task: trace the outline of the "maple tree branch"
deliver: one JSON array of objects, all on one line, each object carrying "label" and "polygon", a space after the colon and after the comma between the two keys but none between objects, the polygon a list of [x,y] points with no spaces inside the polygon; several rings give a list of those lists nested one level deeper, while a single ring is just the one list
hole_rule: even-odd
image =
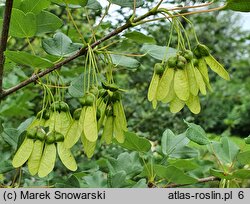
[{"label": "maple tree branch", "polygon": [[4,15],[2,30],[2,32],[0,42],[0,99],[4,91],[3,90],[3,84],[4,66],[5,59],[4,55],[4,51],[6,50],[8,38],[9,29],[10,25],[11,13],[13,5],[13,0],[6,0]]},{"label": "maple tree branch", "polygon": [[[220,179],[220,178],[212,176],[208,177],[199,179],[198,180],[196,184],[200,183],[204,183],[214,181],[219,181]],[[164,187],[165,188],[173,188],[185,186],[189,185],[191,184],[169,184]]]}]

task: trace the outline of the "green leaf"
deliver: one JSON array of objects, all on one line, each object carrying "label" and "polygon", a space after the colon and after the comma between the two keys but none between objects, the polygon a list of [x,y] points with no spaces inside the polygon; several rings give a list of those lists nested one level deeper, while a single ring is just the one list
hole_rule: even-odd
[{"label": "green leaf", "polygon": [[44,9],[48,8],[51,2],[48,0],[24,0],[22,1],[20,6],[22,11],[26,12],[24,13],[33,12],[31,13],[37,14],[39,13]]},{"label": "green leaf", "polygon": [[63,25],[63,21],[55,15],[53,13],[46,11],[42,11],[36,16],[37,20],[37,30],[36,34],[39,34],[53,32],[55,31]]},{"label": "green leaf", "polygon": [[238,160],[241,164],[245,165],[250,164],[250,151],[244,151],[246,152],[242,152],[237,155],[237,162]]},{"label": "green leaf", "polygon": [[14,37],[23,38],[27,38],[35,36],[37,27],[36,24],[36,17],[34,13],[29,12],[26,14],[22,11],[18,9],[13,8],[11,17],[10,30],[10,35]]},{"label": "green leaf", "polygon": [[123,35],[127,38],[136,42],[137,43],[142,43],[155,44],[156,42],[154,38],[150,36],[144,35],[144,34],[137,31],[132,31],[134,32],[129,32]]},{"label": "green leaf", "polygon": [[235,173],[234,171],[232,176],[235,178],[244,179],[250,179],[250,170],[246,169],[238,169],[240,170],[236,170]]},{"label": "green leaf", "polygon": [[198,168],[198,164],[195,163],[193,159],[175,159],[173,160],[168,160],[171,165],[171,166],[175,166],[175,167],[180,169],[184,171],[188,171],[193,170],[197,168]]},{"label": "green leaf", "polygon": [[143,178],[144,179],[141,179],[130,188],[148,188],[147,181],[147,180]]},{"label": "green leaf", "polygon": [[125,139],[124,143],[118,143],[120,146],[126,149],[133,151],[143,152],[147,152],[151,149],[151,145],[150,141],[142,137],[137,136],[135,133],[129,132],[125,132]]},{"label": "green leaf", "polygon": [[139,157],[137,153],[135,152],[133,152],[130,154],[126,152],[124,152],[119,155],[117,159],[111,158],[107,161],[107,164],[111,173],[114,174],[121,171],[125,171],[127,175],[133,175],[133,174],[141,172],[142,168],[143,169],[139,160]]},{"label": "green leaf", "polygon": [[16,63],[21,65],[25,65],[34,68],[47,68],[53,66],[53,63],[48,60],[31,54],[23,51],[6,51],[5,54],[6,57],[12,61]]},{"label": "green leaf", "polygon": [[57,188],[80,188],[80,183],[78,179],[75,175],[71,175],[66,181],[61,183],[61,182],[56,183],[55,186]]},{"label": "green leaf", "polygon": [[205,57],[205,60],[206,62],[212,70],[213,71],[216,73],[222,78],[226,80],[230,80],[230,78],[229,74],[223,66],[210,54],[208,55],[210,56]]},{"label": "green leaf", "polygon": [[166,129],[163,134],[161,141],[162,147],[162,151],[164,155],[168,155],[168,156],[172,154],[178,150],[179,149],[185,146],[189,141],[184,134],[183,134],[176,136],[175,135],[170,129]]},{"label": "green leaf", "polygon": [[13,149],[16,149],[17,147],[18,140],[19,134],[18,130],[14,128],[6,128],[2,134],[0,134],[4,140],[6,142],[11,146],[12,146]]},{"label": "green leaf", "polygon": [[202,127],[193,123],[189,123],[186,121],[184,121],[188,126],[189,127],[186,132],[186,136],[192,141],[200,145],[206,145],[210,143],[210,141],[207,136],[205,132]]},{"label": "green leaf", "polygon": [[213,142],[212,144],[213,150],[210,151],[214,152],[221,162],[227,164],[229,163],[230,164],[234,161],[236,157],[239,152],[239,147],[227,137],[222,137],[220,142]]},{"label": "green leaf", "polygon": [[249,0],[227,0],[227,3],[225,8],[223,9],[227,9],[235,11],[246,12],[250,12],[250,4]]},{"label": "green leaf", "polygon": [[92,173],[87,176],[86,176],[82,179],[85,181],[86,185],[86,187],[91,188],[100,188],[107,187],[107,180],[104,176],[102,172],[98,171],[93,173]]},{"label": "green leaf", "polygon": [[72,97],[83,97],[84,93],[83,94],[84,86],[85,75],[83,74],[79,75],[78,77],[74,78],[74,79],[71,83],[68,89],[69,93]]},{"label": "green leaf", "polygon": [[8,172],[14,170],[14,167],[13,167],[11,162],[8,160],[4,161],[0,161],[0,174],[3,174]]},{"label": "green leaf", "polygon": [[[128,7],[133,8],[134,6],[134,0],[107,0],[110,2],[114,4],[118,5],[122,7]],[[142,0],[137,0],[136,2],[136,6],[137,8],[142,6],[144,3]]]},{"label": "green leaf", "polygon": [[120,171],[112,175],[111,176],[110,184],[111,186],[109,187],[116,188],[120,188],[125,186],[126,184],[126,172],[124,171]]},{"label": "green leaf", "polygon": [[101,4],[97,1],[95,0],[88,0],[88,2],[86,6],[86,8],[96,10],[101,10],[102,8]]},{"label": "green leaf", "polygon": [[[81,6],[81,7],[85,7],[87,5],[88,1],[89,0],[66,0],[66,4],[67,3],[70,8],[79,8]],[[65,0],[52,0],[52,2],[63,6],[66,6],[65,1]],[[79,7],[77,7],[78,5]]]},{"label": "green leaf", "polygon": [[199,151],[196,149],[192,148],[188,146],[181,146],[177,148],[176,149],[170,156],[172,158],[180,158],[184,159],[191,158],[197,158],[199,155]]},{"label": "green leaf", "polygon": [[194,177],[189,176],[183,172],[183,171],[178,168],[177,168],[174,166],[167,166],[158,165],[154,165],[154,170],[157,176],[158,176],[161,178],[166,179],[169,183],[184,184],[193,184],[197,182],[197,179],[193,178]]},{"label": "green leaf", "polygon": [[119,66],[131,68],[138,68],[140,66],[140,62],[133,58],[125,56],[119,55],[111,54],[112,61],[115,66]]},{"label": "green leaf", "polygon": [[226,179],[229,180],[233,178],[231,174],[226,174],[222,171],[215,169],[210,169],[210,173],[211,175],[222,179]]},{"label": "green leaf", "polygon": [[165,46],[161,46],[148,44],[144,44],[141,49],[141,50],[147,54],[148,54],[152,57],[159,60],[164,60],[164,61],[168,60],[169,57],[174,56],[175,56],[176,52],[176,49],[169,47],[168,48]]},{"label": "green leaf", "polygon": [[246,144],[250,144],[250,136],[249,136],[244,139]]},{"label": "green leaf", "polygon": [[53,37],[53,38],[44,39],[42,42],[42,46],[45,51],[49,54],[56,56],[62,57],[66,57],[70,56],[74,54],[81,49],[82,45],[77,43],[73,43],[69,37],[62,33],[58,32]]}]

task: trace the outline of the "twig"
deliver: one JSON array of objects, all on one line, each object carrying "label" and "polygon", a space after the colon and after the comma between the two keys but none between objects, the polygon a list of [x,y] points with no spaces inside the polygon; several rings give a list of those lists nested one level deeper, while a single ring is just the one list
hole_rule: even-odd
[{"label": "twig", "polygon": [[[86,47],[81,48],[77,53],[70,57],[54,65],[54,66],[47,69],[37,74],[32,76],[26,80],[11,88],[7,90],[2,90],[2,94],[0,96],[0,101],[9,95],[36,81],[37,80],[42,77],[60,68],[64,65],[81,56],[86,54],[88,50],[88,46],[84,46]],[[104,37],[91,44],[91,48],[95,48],[96,47],[103,42],[107,40],[129,28],[141,24],[138,22],[140,22],[150,16],[153,16],[163,11],[159,8],[158,10],[154,8],[145,14],[133,20],[133,22],[129,21],[123,25],[114,30]],[[224,7],[218,7],[220,8],[216,8],[203,11],[199,11],[181,14],[170,16],[168,17],[170,18],[198,13],[215,11],[216,10],[223,8]]]},{"label": "twig", "polygon": [[[210,177],[199,179],[198,180],[196,184],[200,183],[204,183],[212,181],[219,181],[220,179],[220,178],[212,176]],[[168,184],[170,185],[166,185],[165,188],[173,188],[185,186],[189,185],[191,184]]]},{"label": "twig", "polygon": [[4,53],[5,49],[6,51],[8,36],[10,23],[12,7],[13,7],[13,0],[6,0],[4,15],[2,30],[1,38],[0,43],[0,98],[3,92],[3,82],[4,64],[5,60]]},{"label": "twig", "polygon": [[[4,99],[5,97],[34,82],[40,78],[60,68],[64,65],[81,56],[86,54],[88,49],[88,47],[84,47],[72,56],[54,65],[54,66],[47,69],[37,74],[32,76],[26,80],[15,86],[7,90],[3,91],[1,97],[0,95],[0,100]],[[109,34],[93,43],[90,47],[94,48],[103,42],[118,34],[127,29],[133,26],[131,22],[127,22],[127,23],[111,32]],[[149,12],[141,16],[134,20],[135,23],[140,21],[148,17],[149,16],[154,15],[158,12],[156,11],[149,11]]]}]

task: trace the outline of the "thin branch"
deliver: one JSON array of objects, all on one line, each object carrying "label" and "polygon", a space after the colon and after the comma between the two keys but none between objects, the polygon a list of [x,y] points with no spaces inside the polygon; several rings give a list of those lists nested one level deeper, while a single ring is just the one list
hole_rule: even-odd
[{"label": "thin branch", "polygon": [[[2,91],[2,93],[0,96],[0,101],[9,95],[30,84],[37,81],[40,78],[60,68],[64,65],[81,56],[86,54],[88,50],[88,46],[84,46],[86,47],[81,48],[76,54],[54,65],[54,66],[47,69],[37,74],[32,76],[26,80],[11,88],[7,90]],[[127,29],[131,27],[136,26],[140,22],[150,16],[153,16],[163,11],[160,9],[158,10],[154,8],[145,14],[133,20],[133,22],[129,21],[123,25],[114,30],[104,37],[91,44],[91,47],[94,48],[96,47],[103,42],[117,35]],[[181,16],[189,15],[197,13],[208,12],[209,12],[221,9],[223,7],[218,7],[220,8],[209,9],[209,10],[186,13],[170,16],[168,17],[171,18]]]},{"label": "thin branch", "polygon": [[4,53],[5,49],[6,51],[8,36],[10,23],[12,7],[13,7],[13,0],[6,0],[4,15],[2,31],[0,42],[0,98],[3,92],[3,82],[4,64],[5,60]]},{"label": "thin branch", "polygon": [[[0,95],[0,100],[4,99],[4,98],[13,93],[32,83],[37,81],[40,78],[60,68],[64,65],[81,56],[86,54],[88,49],[88,47],[84,47],[80,50],[74,55],[54,65],[54,66],[47,69],[35,75],[32,75],[31,77],[17,85],[7,90],[3,91],[1,97]],[[124,26],[119,27],[104,37],[98,40],[91,45],[92,48],[94,48],[100,44],[105,41],[127,29],[134,26],[132,24],[130,21],[123,25]],[[148,17],[149,16],[154,15],[158,12],[156,11],[149,11],[149,12],[141,16],[134,20],[135,23],[140,21]]]},{"label": "thin branch", "polygon": [[[205,183],[213,181],[220,181],[220,178],[212,176],[210,177],[199,179],[198,180],[196,184],[201,183]],[[164,187],[167,188],[173,188],[185,186],[189,185],[191,184],[170,184]]]}]

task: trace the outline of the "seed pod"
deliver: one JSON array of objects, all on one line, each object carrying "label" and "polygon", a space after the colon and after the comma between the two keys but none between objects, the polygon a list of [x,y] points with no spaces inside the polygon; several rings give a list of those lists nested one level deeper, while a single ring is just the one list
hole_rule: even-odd
[{"label": "seed pod", "polygon": [[202,56],[198,48],[196,47],[193,51],[194,56],[198,59],[200,59]]},{"label": "seed pod", "polygon": [[38,172],[38,176],[42,178],[43,177],[47,176],[53,169],[55,164],[56,156],[56,148],[55,144],[45,144],[44,150],[41,159]]},{"label": "seed pod", "polygon": [[198,59],[197,58],[193,58],[192,62],[194,67],[197,67],[199,62],[198,63]]},{"label": "seed pod", "polygon": [[207,65],[204,59],[202,58],[198,60],[198,63],[197,67],[200,72],[205,80],[209,82],[209,78]]},{"label": "seed pod", "polygon": [[95,96],[93,94],[89,93],[85,96],[85,101],[84,106],[93,106],[93,105],[95,101]]},{"label": "seed pod", "polygon": [[197,50],[198,49],[201,56],[204,57],[209,56],[209,48],[206,46],[202,44],[198,44],[197,46]]},{"label": "seed pod", "polygon": [[199,89],[201,93],[201,94],[206,95],[206,86],[202,76],[200,72],[196,67],[194,70],[194,71],[196,79]]},{"label": "seed pod", "polygon": [[201,74],[204,80],[204,82],[209,91],[213,92],[212,91],[212,88],[209,81],[210,81],[209,78],[207,65],[204,59],[202,58],[198,60],[199,62],[197,67]]},{"label": "seed pod", "polygon": [[82,133],[83,131],[84,123],[85,115],[87,107],[88,106],[86,106],[82,108],[81,113],[79,120],[79,126],[78,124],[79,132]]},{"label": "seed pod", "polygon": [[57,118],[54,118],[54,127],[55,131],[60,133],[65,136],[67,132],[72,121],[72,118],[69,112],[59,112],[61,113],[57,114]]},{"label": "seed pod", "polygon": [[64,136],[60,133],[56,132],[55,135],[55,142],[63,142],[64,140]]},{"label": "seed pod", "polygon": [[34,144],[34,142],[33,140],[26,137],[21,145],[15,154],[13,159],[12,162],[13,167],[17,168],[23,165],[29,158],[32,152]]},{"label": "seed pod", "polygon": [[186,102],[186,104],[191,112],[195,114],[198,114],[201,110],[201,108],[199,98],[198,96],[194,96],[191,94],[189,98]]},{"label": "seed pod", "polygon": [[62,101],[59,102],[60,106],[60,111],[65,112],[69,112],[70,109],[69,108],[68,104]]},{"label": "seed pod", "polygon": [[86,157],[91,158],[93,155],[95,151],[96,143],[97,142],[91,142],[88,140],[87,139],[83,133],[81,136],[82,145],[83,143],[84,153],[88,156]]},{"label": "seed pod", "polygon": [[116,84],[112,83],[113,84],[109,84],[106,82],[102,82],[102,87],[107,90],[109,90],[113,92],[117,91],[119,88]]},{"label": "seed pod", "polygon": [[42,119],[47,120],[49,119],[49,110],[43,110],[41,111],[37,114],[36,119],[39,120],[42,118]]},{"label": "seed pod", "polygon": [[172,101],[176,96],[174,90],[174,80],[172,80],[172,83],[171,83],[168,95],[162,100],[162,103],[168,103]]},{"label": "seed pod", "polygon": [[58,142],[57,145],[57,150],[59,157],[66,168],[67,168],[72,171],[76,171],[77,169],[77,165],[75,159],[70,150],[71,149],[66,148],[63,142]]},{"label": "seed pod", "polygon": [[160,78],[160,76],[154,72],[154,73],[151,80],[150,85],[148,89],[148,99],[149,101],[153,101],[156,97],[157,90]]},{"label": "seed pod", "polygon": [[122,127],[120,122],[119,117],[114,117],[114,122],[113,126],[114,124],[113,134],[115,139],[120,143],[124,143],[125,139],[124,131]]},{"label": "seed pod", "polygon": [[188,63],[187,66],[187,73],[189,84],[189,89],[191,94],[195,96],[198,95],[199,89],[196,79],[195,75],[194,70],[195,69],[192,63]]},{"label": "seed pod", "polygon": [[206,62],[212,70],[216,73],[222,78],[226,80],[230,80],[230,77],[228,73],[222,65],[211,55],[210,55],[206,57],[205,56],[205,60]]},{"label": "seed pod", "polygon": [[156,63],[154,67],[154,71],[156,74],[161,76],[163,74],[164,70],[164,68],[162,64],[160,63]]},{"label": "seed pod", "polygon": [[45,139],[46,144],[51,144],[55,143],[55,131],[51,132],[49,132],[46,138],[46,141]]},{"label": "seed pod", "polygon": [[184,55],[183,55],[185,59],[189,62],[193,59],[194,55],[192,51],[190,50],[185,50],[184,53]]},{"label": "seed pod", "polygon": [[177,69],[175,72],[174,79],[174,90],[176,95],[180,100],[184,101],[188,100],[189,96],[189,86],[187,74],[186,69],[182,70],[181,69]]},{"label": "seed pod", "polygon": [[171,84],[173,80],[175,71],[171,68],[167,68],[164,72],[159,82],[158,88],[157,90],[157,94],[156,96],[157,100],[161,100],[165,98],[168,94],[170,89]]},{"label": "seed pod", "polygon": [[93,86],[92,86],[89,91],[91,93],[97,98],[98,98],[99,93],[99,89],[97,87]]},{"label": "seed pod", "polygon": [[182,63],[186,64],[187,62],[186,58],[180,55],[177,57],[177,64],[178,66],[178,62],[182,62]]},{"label": "seed pod", "polygon": [[57,112],[55,111],[60,112],[61,111],[60,102],[61,101],[57,101],[53,103],[52,103],[50,107],[50,110],[53,112]]},{"label": "seed pod", "polygon": [[78,121],[81,115],[81,113],[82,109],[80,108],[79,108],[75,110],[73,114],[73,119]]},{"label": "seed pod", "polygon": [[36,135],[36,139],[41,140],[39,141],[44,141],[46,136],[46,132],[41,128],[38,128]]},{"label": "seed pod", "polygon": [[113,136],[113,132],[114,126],[113,121],[114,123],[113,118],[113,116],[111,115],[112,116],[107,116],[104,126],[104,127],[101,140],[103,141],[104,140],[106,144],[110,144],[112,142]]},{"label": "seed pod", "polygon": [[157,103],[157,99],[155,99],[152,101],[152,105],[153,109],[156,109],[158,101]]},{"label": "seed pod", "polygon": [[179,112],[185,105],[185,102],[181,100],[177,97],[175,97],[170,103],[170,112],[175,113]]},{"label": "seed pod", "polygon": [[122,103],[120,102],[122,101],[118,101],[114,103],[113,106],[113,110],[114,118],[115,116],[121,125],[121,127],[125,132],[127,129],[127,123],[125,114]]},{"label": "seed pod", "polygon": [[167,62],[169,68],[175,68],[177,64],[177,57],[176,56],[174,57],[170,57]]},{"label": "seed pod", "polygon": [[64,143],[66,148],[71,148],[76,144],[80,137],[82,132],[81,130],[83,129],[79,128],[79,121],[77,120],[73,120],[65,136]]},{"label": "seed pod", "polygon": [[44,145],[44,141],[36,140],[34,143],[34,147],[30,157],[29,156],[28,163],[28,168],[31,175],[33,176],[38,173],[39,168],[41,159],[43,152]]},{"label": "seed pod", "polygon": [[87,139],[91,142],[95,142],[97,140],[98,136],[97,126],[96,113],[96,108],[93,106],[88,106],[86,109],[85,116],[83,124],[83,131]]},{"label": "seed pod", "polygon": [[99,131],[100,129],[103,124],[103,122],[105,118],[105,112],[107,105],[101,97],[100,99],[102,100],[98,103],[97,102],[98,106],[97,106],[100,111],[100,116],[101,116],[97,122],[97,126]]},{"label": "seed pod", "polygon": [[27,133],[26,134],[27,138],[32,139],[36,139],[37,127],[35,127],[27,129]]},{"label": "seed pod", "polygon": [[186,65],[184,62],[180,61],[178,61],[176,67],[179,69],[184,69]]}]

